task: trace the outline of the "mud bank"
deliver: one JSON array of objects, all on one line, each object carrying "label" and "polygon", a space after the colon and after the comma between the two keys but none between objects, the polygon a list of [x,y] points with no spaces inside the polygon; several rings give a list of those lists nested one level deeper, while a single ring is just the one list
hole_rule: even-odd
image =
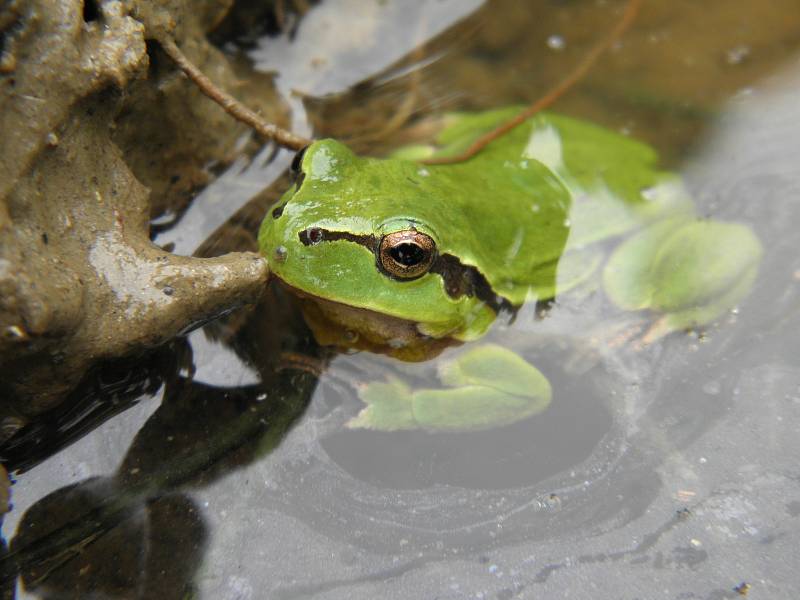
[{"label": "mud bank", "polygon": [[213,170],[230,162],[243,145],[254,143],[245,127],[233,121],[215,104],[201,95],[161,52],[157,39],[167,34],[219,85],[230,90],[270,121],[285,123],[286,110],[273,91],[271,77],[249,75],[244,85],[237,75],[237,66],[207,41],[206,34],[222,23],[233,1],[194,3],[182,0],[153,2],[13,0],[0,7],[0,396],[0,437],[7,438],[32,417],[56,405],[93,366],[109,358],[133,355],[157,346],[203,322],[259,297],[269,273],[265,262],[255,253],[231,253],[214,259],[175,256],[150,242],[151,217],[179,214],[195,192],[213,177]]}]

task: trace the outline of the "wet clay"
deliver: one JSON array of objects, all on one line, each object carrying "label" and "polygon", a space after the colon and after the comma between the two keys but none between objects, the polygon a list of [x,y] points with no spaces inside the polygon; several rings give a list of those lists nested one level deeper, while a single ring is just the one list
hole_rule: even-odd
[{"label": "wet clay", "polygon": [[56,405],[93,365],[109,358],[138,354],[240,305],[254,302],[261,294],[268,276],[267,264],[255,253],[231,253],[215,258],[177,257],[153,245],[149,238],[150,216],[178,211],[213,176],[207,166],[230,163],[249,131],[200,94],[168,60],[154,40],[168,34],[219,85],[230,90],[269,120],[285,123],[286,109],[275,97],[269,78],[249,76],[246,86],[237,85],[236,69],[204,36],[226,16],[232,2],[145,1],[11,0],[0,8],[0,401],[0,427],[5,437],[34,416]]}]

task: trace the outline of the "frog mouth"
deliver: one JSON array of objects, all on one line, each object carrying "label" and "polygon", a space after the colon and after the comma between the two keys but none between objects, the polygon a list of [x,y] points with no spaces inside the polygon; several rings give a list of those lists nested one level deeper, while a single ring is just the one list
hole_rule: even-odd
[{"label": "frog mouth", "polygon": [[428,360],[435,357],[448,347],[463,343],[449,334],[438,337],[433,337],[420,331],[419,324],[413,320],[376,312],[366,308],[356,307],[319,297],[294,287],[287,283],[281,282],[284,287],[298,299],[302,313],[317,342],[323,346],[330,346],[342,349],[355,349],[388,355],[407,362],[418,362]]},{"label": "frog mouth", "polygon": [[[432,273],[441,276],[447,295],[455,300],[465,296],[476,298],[488,306],[496,313],[503,311],[515,312],[515,307],[509,300],[495,293],[487,279],[476,266],[463,264],[456,256],[436,251],[429,270],[423,274]],[[324,243],[344,241],[357,244],[366,248],[375,256],[377,269],[386,276],[400,282],[414,280],[395,277],[381,268],[378,256],[381,238],[372,234],[354,234],[350,232],[334,231],[316,227],[301,230],[298,235],[300,242],[305,246],[312,246]]]}]

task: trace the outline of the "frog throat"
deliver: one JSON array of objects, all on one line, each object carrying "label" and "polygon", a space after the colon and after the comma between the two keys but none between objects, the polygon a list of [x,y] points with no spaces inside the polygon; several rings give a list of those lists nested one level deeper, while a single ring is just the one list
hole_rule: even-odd
[{"label": "frog throat", "polygon": [[[475,266],[465,265],[456,257],[450,254],[437,252],[428,272],[437,274],[442,278],[446,292],[454,301],[462,296],[475,297],[487,305],[496,313],[503,311],[514,312],[514,307],[509,300],[495,293],[487,279]],[[345,241],[358,244],[366,248],[376,256],[376,267],[386,276],[399,281],[408,281],[412,279],[403,279],[396,277],[384,269],[377,258],[377,251],[381,239],[372,234],[356,234],[317,228],[309,228],[298,233],[301,244],[309,246],[327,242]],[[313,236],[310,233],[311,229],[315,230]]]},{"label": "frog throat", "polygon": [[435,357],[448,347],[461,344],[460,340],[450,335],[439,337],[433,337],[422,332],[415,321],[392,316],[366,309],[348,305],[309,294],[284,282],[280,283],[298,299],[302,313],[316,340],[320,345],[346,349],[362,350],[392,356],[401,360],[411,362],[425,361]]}]

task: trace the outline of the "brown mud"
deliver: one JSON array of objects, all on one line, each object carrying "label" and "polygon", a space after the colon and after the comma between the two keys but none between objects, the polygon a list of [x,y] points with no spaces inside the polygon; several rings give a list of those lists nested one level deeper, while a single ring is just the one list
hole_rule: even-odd
[{"label": "brown mud", "polygon": [[250,74],[243,80],[238,66],[208,42],[205,34],[222,22],[232,5],[230,1],[196,3],[182,0],[147,2],[13,0],[0,6],[0,336],[0,422],[4,439],[34,416],[54,406],[78,383],[90,367],[105,359],[136,354],[160,345],[194,326],[259,297],[269,273],[265,262],[254,253],[232,253],[209,259],[178,257],[150,243],[150,217],[181,212],[196,192],[213,178],[215,170],[241,154],[242,142],[252,135],[196,90],[161,51],[154,38],[170,34],[192,60],[217,84],[232,91],[270,121],[285,122],[286,108],[273,91],[271,77]]}]

